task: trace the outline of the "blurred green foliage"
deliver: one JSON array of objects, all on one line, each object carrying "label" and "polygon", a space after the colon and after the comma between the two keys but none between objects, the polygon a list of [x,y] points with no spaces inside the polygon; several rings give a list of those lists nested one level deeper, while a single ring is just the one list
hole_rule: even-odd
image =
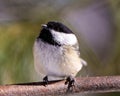
[{"label": "blurred green foliage", "polygon": [[[31,80],[30,76],[32,71],[31,70],[33,66],[32,48],[34,39],[35,39],[35,35],[39,33],[36,32],[38,32],[36,24],[32,24],[24,22],[15,22],[15,23],[4,25],[3,24],[0,28],[0,45],[1,43],[0,50],[0,72],[0,79],[1,83],[5,83],[22,82],[29,81]],[[39,27],[39,24],[38,25]]]}]

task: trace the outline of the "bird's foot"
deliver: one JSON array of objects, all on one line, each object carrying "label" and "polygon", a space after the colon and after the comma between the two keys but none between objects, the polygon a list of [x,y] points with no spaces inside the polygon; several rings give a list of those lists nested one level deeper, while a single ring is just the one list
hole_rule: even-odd
[{"label": "bird's foot", "polygon": [[68,91],[72,90],[75,85],[74,86],[75,80],[72,76],[68,76],[66,80],[65,85],[69,84],[68,85],[68,87],[67,91]]},{"label": "bird's foot", "polygon": [[43,79],[43,85],[46,86],[48,85],[48,76],[45,76]]}]

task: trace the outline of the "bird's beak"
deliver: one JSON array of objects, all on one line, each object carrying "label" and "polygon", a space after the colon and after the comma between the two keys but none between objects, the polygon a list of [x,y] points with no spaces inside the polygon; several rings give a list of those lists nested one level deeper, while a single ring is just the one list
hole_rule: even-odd
[{"label": "bird's beak", "polygon": [[44,28],[46,28],[48,26],[45,24],[40,25]]}]

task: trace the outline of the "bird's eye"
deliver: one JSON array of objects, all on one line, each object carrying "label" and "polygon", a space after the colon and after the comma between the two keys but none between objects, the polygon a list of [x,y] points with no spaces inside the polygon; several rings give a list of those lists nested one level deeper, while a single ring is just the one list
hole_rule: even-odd
[{"label": "bird's eye", "polygon": [[53,28],[53,27],[50,23],[48,26],[48,28],[54,29]]}]

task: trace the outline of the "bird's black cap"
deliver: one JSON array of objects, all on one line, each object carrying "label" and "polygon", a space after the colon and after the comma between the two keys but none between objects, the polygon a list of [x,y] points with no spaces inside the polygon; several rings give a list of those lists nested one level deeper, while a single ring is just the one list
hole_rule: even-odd
[{"label": "bird's black cap", "polygon": [[47,28],[49,28],[59,32],[67,33],[70,34],[68,33],[73,33],[68,27],[63,24],[59,22],[53,21],[51,21],[47,23]]}]

